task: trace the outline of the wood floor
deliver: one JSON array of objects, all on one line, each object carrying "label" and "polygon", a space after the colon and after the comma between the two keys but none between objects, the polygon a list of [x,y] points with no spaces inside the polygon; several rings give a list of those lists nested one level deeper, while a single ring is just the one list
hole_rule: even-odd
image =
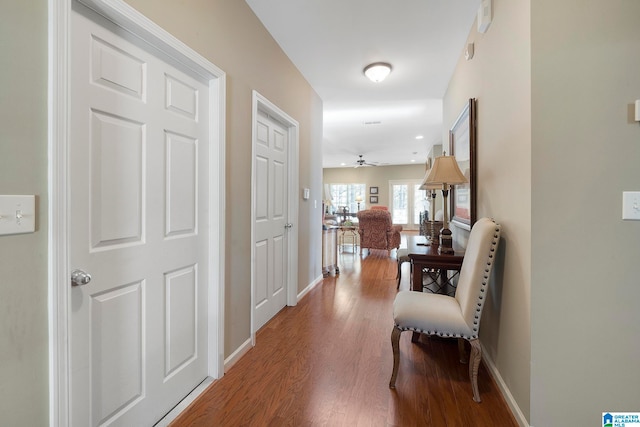
[{"label": "wood floor", "polygon": [[[339,253],[340,276],[327,278],[302,299],[296,307],[286,307],[257,333],[257,344],[228,371],[223,378],[215,382],[173,422],[171,426],[460,426],[518,426],[485,367],[481,365],[478,380],[482,401],[479,405],[473,401],[467,366],[458,363],[457,341],[422,337],[419,343],[411,343],[411,333],[404,333],[401,338],[401,358],[396,391],[388,388],[392,365],[392,351],[390,341],[392,325],[392,305],[396,290],[396,272],[395,251],[389,259],[385,252],[374,251],[361,257],[356,253]],[[408,289],[409,272],[407,263],[401,288]]]}]

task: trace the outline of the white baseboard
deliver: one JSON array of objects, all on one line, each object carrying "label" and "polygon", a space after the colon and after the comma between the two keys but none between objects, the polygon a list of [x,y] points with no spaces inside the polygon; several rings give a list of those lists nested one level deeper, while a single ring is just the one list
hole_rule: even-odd
[{"label": "white baseboard", "polygon": [[[175,407],[153,427],[166,427],[200,395],[211,384],[215,381],[212,377],[207,377],[203,382]],[[229,357],[224,360],[224,371],[225,373],[247,353],[253,346],[251,337],[237,349]]]},{"label": "white baseboard", "polygon": [[[254,346],[255,335],[251,335],[253,336],[248,339],[232,353],[229,357],[224,360],[224,372],[226,372],[243,356]],[[317,285],[322,282],[323,278],[322,275],[317,278],[310,284],[301,292],[297,296],[297,301],[299,301],[310,291]]]},{"label": "white baseboard", "polygon": [[316,286],[323,281],[323,276],[321,275],[318,277],[310,284],[298,294],[297,299],[298,302],[309,292]]},{"label": "white baseboard", "polygon": [[491,375],[498,386],[506,402],[520,427],[531,427],[528,422],[511,393],[509,388],[504,381],[499,372],[493,360],[489,357],[485,347],[482,344],[482,358]]},{"label": "white baseboard", "polygon": [[212,384],[215,380],[211,377],[208,377],[200,384],[176,406],[159,421],[153,427],[167,427],[172,422],[199,396],[205,391],[208,386]]},{"label": "white baseboard", "polygon": [[246,354],[253,346],[251,337],[249,338],[230,355],[229,357],[225,359],[224,364],[224,372],[226,373],[234,364],[238,362],[240,358]]}]

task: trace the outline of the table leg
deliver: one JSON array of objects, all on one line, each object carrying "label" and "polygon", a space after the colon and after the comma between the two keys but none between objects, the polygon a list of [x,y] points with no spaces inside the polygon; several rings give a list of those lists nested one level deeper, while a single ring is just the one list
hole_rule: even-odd
[{"label": "table leg", "polygon": [[[413,268],[411,286],[411,290],[421,292],[423,291],[423,267],[422,263],[417,262],[413,260]],[[420,333],[413,331],[411,341],[415,343],[419,340]]]},{"label": "table leg", "polygon": [[423,278],[422,276],[423,266],[421,263],[414,261],[413,264],[413,268],[411,286],[411,291],[416,291],[423,292]]}]

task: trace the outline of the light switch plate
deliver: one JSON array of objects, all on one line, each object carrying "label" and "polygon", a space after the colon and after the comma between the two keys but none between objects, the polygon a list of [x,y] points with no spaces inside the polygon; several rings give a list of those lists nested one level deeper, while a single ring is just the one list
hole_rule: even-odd
[{"label": "light switch plate", "polygon": [[27,233],[35,232],[35,195],[0,195],[0,235],[5,235]]},{"label": "light switch plate", "polygon": [[623,197],[622,220],[640,220],[640,192],[636,192],[624,191],[623,193]]}]

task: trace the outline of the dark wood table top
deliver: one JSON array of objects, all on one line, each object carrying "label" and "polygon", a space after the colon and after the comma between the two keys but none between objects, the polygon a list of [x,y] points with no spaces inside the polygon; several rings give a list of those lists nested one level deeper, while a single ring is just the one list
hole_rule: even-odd
[{"label": "dark wood table top", "polygon": [[438,253],[438,245],[430,245],[425,236],[417,235],[407,235],[407,248],[409,253],[409,257],[414,262],[431,264],[433,268],[444,268],[456,266],[458,267],[450,269],[459,269],[465,253],[464,249],[454,246],[455,254],[442,254]]},{"label": "dark wood table top", "polygon": [[[425,236],[415,235],[407,235],[407,243],[408,255],[414,265],[411,284],[411,290],[423,292],[424,288],[423,277],[423,268],[440,270],[440,276],[445,278],[445,282],[450,282],[446,272],[450,270],[460,271],[464,257],[464,250],[454,245],[454,254],[440,254],[438,251],[438,245],[430,245]],[[440,284],[440,288],[447,285]]]}]

